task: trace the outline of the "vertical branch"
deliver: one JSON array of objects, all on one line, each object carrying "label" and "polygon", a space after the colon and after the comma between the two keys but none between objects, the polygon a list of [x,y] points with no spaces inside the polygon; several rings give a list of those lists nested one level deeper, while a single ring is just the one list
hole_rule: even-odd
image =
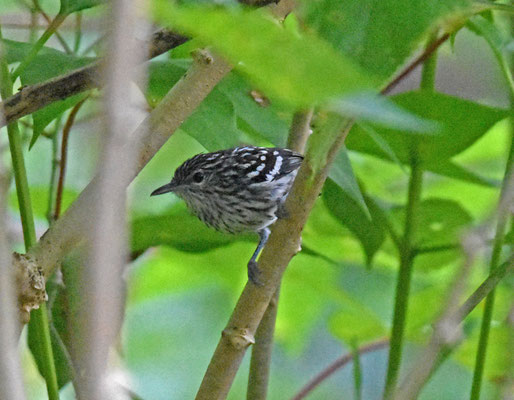
[{"label": "vertical branch", "polygon": [[456,313],[457,312],[461,295],[465,289],[470,270],[476,254],[483,246],[483,240],[477,234],[472,234],[465,238],[462,246],[465,257],[461,266],[455,277],[449,293],[444,312],[439,320],[435,325],[433,334],[429,343],[417,362],[406,377],[399,388],[395,397],[396,400],[405,400],[416,399],[424,385],[430,377],[442,351],[450,348],[459,340],[461,333],[459,330],[460,321]]},{"label": "vertical branch", "polygon": [[[408,198],[406,209],[405,226],[400,251],[400,264],[396,289],[391,341],[384,394],[385,399],[393,398],[396,387],[400,369],[403,347],[403,342],[408,306],[413,265],[415,256],[415,237],[414,233],[417,225],[417,218],[421,194],[423,174],[423,170],[420,165],[418,151],[415,145],[411,148],[411,172],[409,181]],[[437,62],[437,37],[435,32],[429,37],[424,54],[430,55],[424,58],[420,88],[427,90],[433,90],[435,85],[435,77]]]},{"label": "vertical branch", "polygon": [[107,87],[105,99],[105,127],[106,133],[100,159],[95,201],[93,205],[95,224],[89,226],[90,242],[90,252],[87,265],[84,271],[85,281],[90,285],[85,285],[81,297],[84,302],[81,342],[77,347],[79,354],[79,363],[85,372],[82,379],[78,381],[78,394],[81,399],[96,400],[117,397],[114,393],[115,388],[109,385],[109,372],[107,362],[110,346],[115,338],[121,321],[124,300],[122,281],[123,271],[127,257],[126,240],[126,190],[125,182],[133,175],[136,164],[136,148],[129,132],[133,131],[136,121],[132,118],[134,105],[132,101],[131,90],[135,67],[144,56],[144,49],[136,45],[134,34],[134,25],[140,22],[136,17],[137,0],[116,0],[111,3],[110,39],[105,70]]},{"label": "vertical branch", "polygon": [[[421,197],[422,177],[423,171],[419,165],[418,161],[414,159],[411,166],[411,173],[409,183],[408,198],[405,221],[405,226],[400,255],[400,265],[396,289],[393,323],[391,336],[391,340],[384,398],[388,399],[393,397],[399,373],[403,348],[403,342],[411,280],[414,257],[413,251],[412,251],[417,214]],[[417,158],[417,154],[413,157]]]},{"label": "vertical branch", "polygon": [[[498,210],[496,230],[493,245],[490,262],[490,271],[493,272],[497,269],[500,262],[500,258],[506,226],[510,217],[510,208],[512,205],[514,194],[514,130],[511,133],[511,141],[507,163],[500,196],[500,205]],[[493,290],[487,297],[485,303],[478,346],[476,357],[470,399],[475,400],[479,399],[483,379],[483,375],[486,359],[487,347],[495,298],[495,291]]]},{"label": "vertical branch", "polygon": [[[22,371],[18,355],[17,336],[17,327],[19,323],[18,317],[15,311],[17,308],[15,298],[16,293],[11,265],[11,257],[8,242],[6,224],[7,191],[9,182],[3,162],[0,161],[0,398],[7,400],[24,400],[25,396],[22,378]],[[1,114],[0,118],[4,118]]]},{"label": "vertical branch", "polygon": [[[252,348],[247,394],[247,400],[264,400],[267,396],[274,333],[278,306],[280,285],[274,294],[258,327],[255,338],[255,343]],[[313,113],[312,109],[295,113],[289,133],[287,147],[300,153],[304,152],[305,146],[308,138],[311,132],[310,124]]]},{"label": "vertical branch", "polygon": [[[19,123],[15,122],[7,126],[8,137],[19,207],[25,247],[27,251],[37,243],[36,235],[27,175],[25,165],[22,149],[22,142],[18,124]],[[32,312],[32,316],[31,327],[36,330],[38,337],[39,349],[44,364],[43,373],[47,386],[48,395],[50,400],[59,400],[59,394],[56,371],[51,343],[49,325],[46,305],[44,302],[39,309]],[[13,77],[9,72],[7,62],[0,56],[0,94],[3,99],[12,96],[13,91]],[[2,39],[2,34],[0,29],[0,42]]]}]

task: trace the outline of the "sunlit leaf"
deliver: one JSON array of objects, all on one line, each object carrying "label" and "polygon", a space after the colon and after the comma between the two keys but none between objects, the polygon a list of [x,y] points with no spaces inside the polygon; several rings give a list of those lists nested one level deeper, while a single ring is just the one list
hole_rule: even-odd
[{"label": "sunlit leaf", "polygon": [[259,88],[292,104],[300,106],[307,106],[347,93],[370,87],[370,79],[359,71],[351,60],[336,52],[326,43],[311,34],[300,37],[283,28],[262,12],[256,11],[248,12],[235,9],[172,7],[169,2],[156,1],[153,13],[155,20],[170,25],[214,45],[218,50],[256,83]]},{"label": "sunlit leaf", "polygon": [[351,57],[364,69],[377,76],[387,79],[401,66],[414,49],[418,47],[427,32],[444,18],[448,19],[456,17],[470,9],[473,1],[467,0],[450,0],[446,1],[434,0],[411,1],[407,0],[348,0],[344,1],[334,0],[303,0],[303,13],[307,24],[335,47]]},{"label": "sunlit leaf", "polygon": [[[489,107],[473,102],[435,92],[421,91],[415,91],[393,96],[393,100],[401,107],[425,119],[436,121],[441,125],[441,131],[436,134],[417,133],[407,130],[393,130],[373,125],[374,130],[380,134],[402,163],[410,164],[412,147],[416,145],[419,161],[428,167],[446,162],[455,155],[465,150],[488,131],[496,122],[508,116],[508,110]],[[348,149],[375,155],[385,159],[391,159],[388,154],[357,125],[349,134],[346,143]]]}]

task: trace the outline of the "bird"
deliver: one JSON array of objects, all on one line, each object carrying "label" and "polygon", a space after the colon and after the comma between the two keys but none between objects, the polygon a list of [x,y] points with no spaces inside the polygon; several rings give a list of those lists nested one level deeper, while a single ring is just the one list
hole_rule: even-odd
[{"label": "bird", "polygon": [[257,257],[267,241],[270,234],[270,227],[276,220],[287,216],[284,204],[303,159],[302,155],[286,148],[242,146],[208,153],[200,153],[187,160],[177,168],[170,182],[152,191],[151,196],[159,195],[171,192],[184,200],[188,208],[202,221],[208,226],[221,232],[233,234],[256,232],[259,236],[259,242],[247,265],[249,281],[261,287],[260,274],[257,262]]}]

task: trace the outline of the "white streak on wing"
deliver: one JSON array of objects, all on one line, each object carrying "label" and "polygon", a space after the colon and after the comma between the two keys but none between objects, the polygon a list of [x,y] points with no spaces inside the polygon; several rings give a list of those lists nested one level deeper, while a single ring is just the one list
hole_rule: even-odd
[{"label": "white streak on wing", "polygon": [[261,173],[258,171],[253,171],[247,174],[248,179],[249,178],[252,178],[257,176]]},{"label": "white streak on wing", "polygon": [[276,159],[275,164],[272,170],[267,174],[266,179],[268,181],[269,181],[273,180],[275,176],[279,173],[283,162],[283,157],[279,156],[277,156]]},{"label": "white streak on wing", "polygon": [[260,164],[257,168],[256,166],[256,170],[260,172],[261,171],[265,168],[265,164]]}]

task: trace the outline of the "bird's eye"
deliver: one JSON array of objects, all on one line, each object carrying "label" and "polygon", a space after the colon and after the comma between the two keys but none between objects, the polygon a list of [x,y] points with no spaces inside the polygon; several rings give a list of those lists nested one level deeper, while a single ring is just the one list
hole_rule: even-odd
[{"label": "bird's eye", "polygon": [[203,173],[201,172],[196,172],[193,176],[193,181],[196,183],[201,183],[203,181],[204,177]]}]

